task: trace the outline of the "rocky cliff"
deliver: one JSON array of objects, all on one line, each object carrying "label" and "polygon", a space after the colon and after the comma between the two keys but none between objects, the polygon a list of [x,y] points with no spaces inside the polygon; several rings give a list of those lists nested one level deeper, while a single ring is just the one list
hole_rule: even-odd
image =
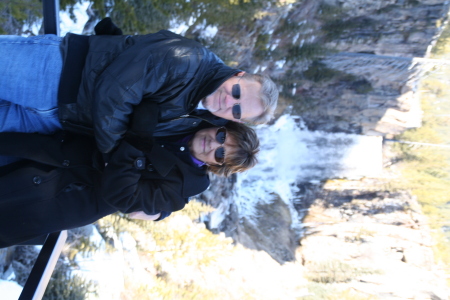
[{"label": "rocky cliff", "polygon": [[276,79],[282,90],[280,114],[285,106],[292,105],[295,113],[301,114],[309,129],[336,132],[358,133],[383,136],[401,132],[408,128],[420,126],[420,109],[415,93],[418,77],[435,62],[413,59],[427,57],[430,48],[438,37],[447,18],[449,4],[442,0],[396,0],[380,1],[358,0],[345,1],[335,0],[306,0],[302,1],[280,1],[286,4],[268,8],[266,12],[255,18],[254,28],[242,28],[236,32],[235,28],[221,27],[214,41],[222,40],[226,50],[214,49],[230,63],[246,70],[266,73]]},{"label": "rocky cliff", "polygon": [[[309,299],[419,299],[442,300],[450,298],[450,289],[447,285],[447,276],[444,267],[436,264],[432,247],[433,241],[427,219],[422,213],[416,198],[407,191],[389,191],[390,182],[398,176],[396,166],[389,163],[395,157],[386,157],[384,173],[378,178],[366,178],[359,180],[336,179],[320,183],[299,183],[299,200],[293,204],[302,219],[302,227],[300,232],[292,228],[292,216],[287,205],[274,194],[272,204],[258,207],[257,220],[241,219],[233,205],[226,213],[226,217],[215,231],[221,231],[246,248],[265,251],[274,259],[283,265],[294,263],[303,273],[298,279],[308,283]],[[202,199],[220,209],[224,209],[223,204],[233,195],[228,194],[219,200],[216,196],[222,190],[231,190],[234,181],[221,179],[202,195]],[[389,147],[385,145],[385,152],[390,153]]]},{"label": "rocky cliff", "polygon": [[[446,22],[449,9],[448,1],[432,0],[415,1],[398,0],[380,1],[358,0],[345,1],[335,0],[280,1],[282,5],[271,7],[254,19],[254,27],[231,32],[231,27],[220,27],[214,41],[227,40],[228,50],[216,49],[218,53],[228,58],[228,62],[244,69],[266,73],[276,79],[282,91],[278,113],[284,113],[289,106],[293,114],[299,114],[309,129],[330,132],[339,132],[386,136],[400,133],[406,129],[421,126],[421,109],[416,93],[418,81],[425,70],[436,63],[425,58],[442,30],[442,25]],[[218,191],[205,193],[203,197],[211,199],[208,195],[222,194]],[[191,35],[203,28],[197,27],[186,33]],[[214,189],[231,184],[220,181]]]},{"label": "rocky cliff", "polygon": [[[438,37],[447,18],[449,4],[445,1],[373,1],[359,0],[351,1],[326,0],[322,1],[299,1],[294,4],[276,8],[257,21],[257,29],[247,36],[245,47],[253,48],[253,56],[235,46],[236,64],[243,69],[266,72],[276,79],[282,91],[279,113],[289,106],[304,120],[309,130],[352,133],[368,135],[390,136],[421,125],[421,108],[416,92],[421,75],[435,65],[435,61],[427,59],[430,49]],[[292,215],[286,205],[274,194],[272,205],[261,205],[258,210],[256,221],[251,222],[239,216],[232,204],[226,209],[224,203],[232,203],[232,193],[227,192],[224,198],[217,198],[223,190],[232,191],[233,180],[216,179],[210,190],[200,196],[203,200],[223,211],[226,217],[219,225],[214,222],[213,230],[223,231],[237,242],[249,248],[267,251],[278,262],[301,261],[310,275],[309,280],[319,283],[331,283],[345,290],[361,291],[369,297],[388,299],[449,299],[449,292],[445,282],[445,275],[434,262],[431,234],[416,199],[406,191],[388,192],[386,188],[392,174],[382,178],[326,183],[297,183],[300,191],[292,205],[298,214]],[[304,226],[300,231],[293,229],[293,219],[297,217],[301,218]]]},{"label": "rocky cliff", "polygon": [[406,192],[391,193],[384,191],[378,186],[379,182],[368,181],[363,182],[338,181],[327,183],[309,209],[309,213],[304,220],[305,235],[297,252],[297,257],[307,269],[311,270],[310,279],[322,283],[334,283],[344,289],[361,291],[378,299],[448,299],[449,295],[444,270],[435,265],[433,252],[431,248],[433,243],[427,223],[415,198]]}]

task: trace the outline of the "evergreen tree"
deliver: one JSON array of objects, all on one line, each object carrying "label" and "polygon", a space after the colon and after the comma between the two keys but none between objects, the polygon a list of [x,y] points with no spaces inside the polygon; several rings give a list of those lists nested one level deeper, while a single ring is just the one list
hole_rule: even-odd
[{"label": "evergreen tree", "polygon": [[87,294],[95,294],[95,287],[94,283],[83,278],[77,275],[72,274],[71,270],[69,265],[63,262],[60,262],[55,269],[50,280],[46,290],[42,299],[45,300],[84,300]]},{"label": "evergreen tree", "polygon": [[2,0],[0,3],[0,34],[26,34],[30,32],[23,32],[23,26],[30,26],[39,20],[42,16],[42,3],[38,0]]}]

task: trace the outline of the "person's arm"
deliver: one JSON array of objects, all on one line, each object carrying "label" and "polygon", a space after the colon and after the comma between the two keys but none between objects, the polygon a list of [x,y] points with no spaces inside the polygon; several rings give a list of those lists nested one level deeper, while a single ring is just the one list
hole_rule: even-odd
[{"label": "person's arm", "polygon": [[134,212],[129,214],[128,216],[133,219],[148,220],[156,221],[160,221],[170,216],[172,212],[168,212],[162,211],[154,215],[148,215],[141,211],[137,211],[139,212]]},{"label": "person's arm", "polygon": [[158,219],[161,215],[161,213],[159,213],[152,215],[145,214],[143,211],[136,211],[138,212],[133,212],[127,215],[131,218],[134,219],[136,219],[148,221],[154,221]]},{"label": "person's arm", "polygon": [[101,188],[102,196],[107,203],[123,213],[128,213],[142,210],[145,214],[152,215],[162,211],[172,212],[183,208],[186,202],[182,195],[183,179],[180,173],[175,166],[167,177],[158,176],[154,176],[155,179],[145,179],[144,172],[149,172],[146,168],[148,162],[145,162],[145,154],[128,143],[123,141],[112,155],[110,160],[104,170],[101,181]]},{"label": "person's arm", "polygon": [[158,117],[159,107],[156,103],[148,101],[142,101],[139,105],[135,106],[131,115],[129,124],[127,134],[130,138],[149,139],[153,138],[153,133],[155,128],[158,123]]},{"label": "person's arm", "polygon": [[188,80],[195,74],[202,59],[201,53],[196,50],[174,43],[171,47],[167,46],[160,51],[165,53],[154,58],[156,54],[151,52],[156,46],[150,41],[141,40],[135,45],[131,46],[115,58],[96,80],[94,105],[93,109],[94,133],[100,151],[106,154],[117,146],[119,140],[122,139],[127,130],[130,115],[134,107],[140,103],[142,99],[155,102],[167,101],[172,96],[182,92]]}]

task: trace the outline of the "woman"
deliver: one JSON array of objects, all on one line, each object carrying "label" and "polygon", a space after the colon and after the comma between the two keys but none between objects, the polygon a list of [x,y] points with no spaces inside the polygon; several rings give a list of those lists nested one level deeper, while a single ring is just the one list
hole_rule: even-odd
[{"label": "woman", "polygon": [[0,247],[5,247],[26,241],[51,232],[78,227],[91,223],[104,216],[118,211],[135,215],[156,215],[161,219],[167,216],[170,212],[182,209],[188,201],[189,197],[203,192],[209,185],[207,171],[226,176],[249,169],[255,165],[259,144],[256,134],[250,127],[233,122],[225,127],[213,127],[199,130],[191,136],[183,137],[173,137],[145,143],[140,139],[130,138],[121,142],[119,146],[109,157],[105,157],[96,149],[94,141],[91,137],[59,133],[52,136],[22,133],[0,133],[0,155],[15,156],[23,160],[0,167]]}]

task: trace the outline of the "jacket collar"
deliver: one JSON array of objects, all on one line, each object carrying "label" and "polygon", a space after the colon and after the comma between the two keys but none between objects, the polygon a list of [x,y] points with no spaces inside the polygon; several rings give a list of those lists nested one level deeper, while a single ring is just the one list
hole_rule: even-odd
[{"label": "jacket collar", "polygon": [[158,172],[161,176],[166,177],[172,168],[175,166],[176,162],[175,155],[166,150],[163,146],[156,143],[155,142],[150,153],[151,162],[153,166]]},{"label": "jacket collar", "polygon": [[161,176],[166,177],[176,164],[182,174],[183,181],[182,196],[186,198],[199,194],[207,189],[210,183],[209,179],[206,173],[206,167],[198,167],[184,161],[190,159],[188,150],[183,156],[183,159],[178,158],[177,156],[166,149],[161,145],[154,143],[154,144],[150,153],[150,158],[155,169]]},{"label": "jacket collar", "polygon": [[210,185],[210,181],[208,176],[206,172],[206,167],[200,167],[202,168],[192,166],[188,166],[188,168],[181,168],[183,175],[184,180],[183,183],[183,188],[182,193],[185,198],[193,196],[201,193],[207,189]]}]

